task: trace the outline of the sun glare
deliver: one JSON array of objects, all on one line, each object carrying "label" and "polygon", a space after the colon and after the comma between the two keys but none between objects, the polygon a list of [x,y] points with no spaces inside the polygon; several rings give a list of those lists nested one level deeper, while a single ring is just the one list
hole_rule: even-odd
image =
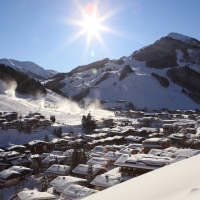
[{"label": "sun glare", "polygon": [[100,13],[98,1],[95,1],[98,3],[90,3],[83,6],[76,1],[77,8],[78,8],[82,16],[80,20],[72,19],[68,19],[68,20],[72,25],[81,27],[81,29],[72,36],[66,43],[67,45],[70,44],[76,40],[80,37],[84,35],[86,36],[85,45],[84,49],[83,54],[90,52],[90,56],[95,56],[95,53],[93,49],[90,49],[90,43],[93,42],[98,42],[101,47],[104,51],[105,52],[110,53],[104,41],[101,36],[101,31],[124,37],[120,32],[104,25],[104,21],[105,21],[118,13],[122,11],[127,7],[128,7],[128,4],[122,4],[114,9],[110,10],[110,11],[103,15]]},{"label": "sun glare", "polygon": [[91,18],[87,18],[83,23],[83,25],[85,32],[91,35],[97,34],[97,33],[99,29],[99,23],[97,19],[93,17]]}]

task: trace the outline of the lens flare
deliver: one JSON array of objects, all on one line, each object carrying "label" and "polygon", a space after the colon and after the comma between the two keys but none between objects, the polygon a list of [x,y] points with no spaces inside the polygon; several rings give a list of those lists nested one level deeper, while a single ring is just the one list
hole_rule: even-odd
[{"label": "lens flare", "polygon": [[92,71],[93,74],[96,74],[97,73],[97,69],[95,68],[93,68]]},{"label": "lens flare", "polygon": [[94,57],[95,55],[95,53],[92,49],[90,52],[91,57]]}]

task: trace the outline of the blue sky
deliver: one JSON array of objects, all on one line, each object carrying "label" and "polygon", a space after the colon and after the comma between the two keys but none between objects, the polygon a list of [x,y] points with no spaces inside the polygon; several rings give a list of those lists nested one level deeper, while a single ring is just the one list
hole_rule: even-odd
[{"label": "blue sky", "polygon": [[[8,1],[0,0],[0,58],[4,58],[13,59],[21,61],[32,61],[46,69],[53,69],[60,72],[68,72],[75,67],[97,61],[107,57],[111,59],[118,59],[123,56],[128,56],[136,50],[152,43],[171,32],[177,32],[200,40],[200,1],[198,0],[102,0],[95,1],[83,0],[6,0]],[[86,31],[76,39],[72,39],[86,27],[84,26],[79,26],[74,23],[75,20],[83,25],[84,21],[84,15],[91,17],[90,13],[96,10],[96,20],[103,19],[100,24],[106,31],[99,28],[95,31],[99,35],[98,40],[95,34],[91,34],[90,42],[86,45],[90,32]]]}]

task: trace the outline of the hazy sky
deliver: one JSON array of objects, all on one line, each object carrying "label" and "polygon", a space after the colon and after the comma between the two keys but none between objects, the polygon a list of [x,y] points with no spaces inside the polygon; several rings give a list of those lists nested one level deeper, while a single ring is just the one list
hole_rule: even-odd
[{"label": "hazy sky", "polygon": [[13,59],[21,61],[32,61],[46,69],[53,69],[60,72],[68,72],[75,67],[93,62],[104,58],[117,59],[123,56],[128,56],[136,50],[152,43],[171,32],[177,32],[200,40],[200,0],[100,0],[96,1],[82,0],[0,0],[0,58],[4,58]]}]

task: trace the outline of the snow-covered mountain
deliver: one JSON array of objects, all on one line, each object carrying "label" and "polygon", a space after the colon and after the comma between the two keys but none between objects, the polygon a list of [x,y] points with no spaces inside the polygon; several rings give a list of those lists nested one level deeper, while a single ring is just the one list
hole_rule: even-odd
[{"label": "snow-covered mountain", "polygon": [[170,33],[166,36],[169,37],[170,37],[176,40],[179,40],[185,43],[198,46],[200,47],[200,42],[197,40],[188,36],[187,36],[177,33],[171,32],[173,33]]},{"label": "snow-covered mountain", "polygon": [[27,62],[21,62],[16,60],[3,58],[4,59],[0,59],[0,64],[4,64],[13,68],[30,76],[34,78],[40,79],[44,79],[49,78],[59,73],[53,70],[46,70],[36,64],[35,63],[26,61]]},{"label": "snow-covered mountain", "polygon": [[[125,108],[130,102],[138,109],[160,109],[164,108],[175,109],[199,109],[200,97],[200,48],[198,40],[179,34],[171,33],[156,42],[137,51],[127,57],[120,58],[119,60],[109,60],[105,63],[101,64],[105,60],[93,63],[84,68],[85,70],[80,72],[81,66],[71,71],[68,76],[64,76],[60,82],[62,85],[62,92],[68,96],[80,102],[95,100],[107,102],[102,105],[102,107],[118,107]],[[125,100],[125,103],[121,102],[116,102],[119,100]],[[126,71],[129,67],[132,71]]]}]

